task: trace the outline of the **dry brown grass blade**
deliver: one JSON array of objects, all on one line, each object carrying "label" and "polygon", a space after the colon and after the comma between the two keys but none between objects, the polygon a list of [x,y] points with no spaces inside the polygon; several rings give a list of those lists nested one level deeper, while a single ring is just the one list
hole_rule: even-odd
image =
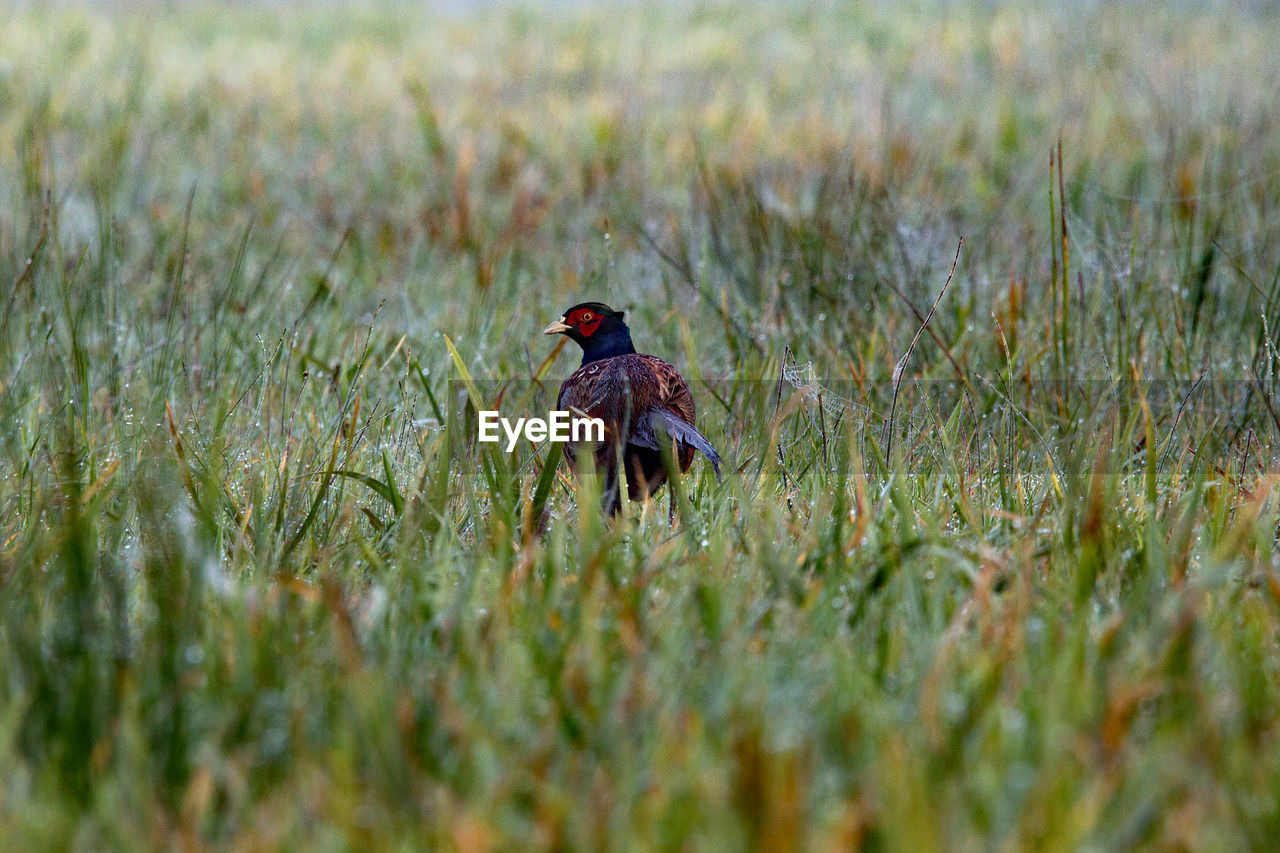
[{"label": "dry brown grass blade", "polygon": [[906,365],[920,338],[928,326],[938,306],[946,292],[953,278],[963,243],[963,236],[958,242],[954,259],[948,276],[921,325],[915,334],[907,350],[895,365],[892,379],[893,391],[889,415],[886,421],[882,440],[885,445],[885,459],[890,461],[892,454],[893,432],[896,409],[902,378]]}]

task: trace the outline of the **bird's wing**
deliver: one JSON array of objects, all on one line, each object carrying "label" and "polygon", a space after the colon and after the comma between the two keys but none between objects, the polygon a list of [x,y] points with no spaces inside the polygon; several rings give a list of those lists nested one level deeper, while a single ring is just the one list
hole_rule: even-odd
[{"label": "bird's wing", "polygon": [[687,382],[671,364],[654,356],[640,354],[639,359],[652,377],[655,386],[654,405],[643,410],[628,441],[639,446],[658,449],[658,433],[664,434],[682,445],[696,449],[704,455],[713,466],[717,479],[720,479],[721,458],[708,439],[695,426],[695,407],[693,397]]},{"label": "bird's wing", "polygon": [[707,438],[694,426],[695,408],[692,394],[686,381],[672,365],[654,355],[621,355],[581,366],[562,386],[557,405],[561,408],[571,407],[605,421],[607,435],[614,436],[625,431],[627,443],[657,450],[659,433],[700,452],[711,462],[718,478],[721,458]]},{"label": "bird's wing", "polygon": [[655,404],[670,410],[691,424],[695,423],[696,411],[692,394],[686,381],[670,363],[651,355],[638,355],[637,359],[652,377],[655,385]]}]

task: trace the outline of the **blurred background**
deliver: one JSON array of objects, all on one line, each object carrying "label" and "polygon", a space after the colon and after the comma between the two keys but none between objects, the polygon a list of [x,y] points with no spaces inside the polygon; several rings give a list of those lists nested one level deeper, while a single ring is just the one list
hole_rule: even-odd
[{"label": "blurred background", "polygon": [[[1266,2],[745,2],[729,3],[0,3],[0,802],[0,849],[23,849],[1267,849],[1280,834],[1280,605],[1275,555],[1280,254],[1280,13]],[[578,358],[538,332],[584,298],[625,309],[639,349],[670,359],[693,383],[701,427],[731,463],[724,484],[695,465],[672,527],[663,504],[606,527],[546,447],[492,452],[474,446],[474,408],[543,409]],[[895,383],[895,370],[943,289],[937,309]]]}]

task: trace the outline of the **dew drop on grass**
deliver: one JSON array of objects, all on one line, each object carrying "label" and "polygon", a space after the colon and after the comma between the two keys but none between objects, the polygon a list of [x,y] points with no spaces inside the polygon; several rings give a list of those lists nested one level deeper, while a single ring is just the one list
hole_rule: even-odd
[{"label": "dew drop on grass", "polygon": [[287,745],[288,735],[281,726],[272,726],[263,735],[261,742],[262,754],[269,759],[274,759],[283,754]]},{"label": "dew drop on grass", "polygon": [[1016,793],[1020,794],[1030,790],[1038,775],[1036,768],[1028,762],[1020,761],[1012,764],[1007,778],[1010,788]]},{"label": "dew drop on grass", "polygon": [[1020,735],[1026,730],[1026,717],[1019,709],[1011,707],[1007,707],[1001,710],[1000,718],[1001,724],[1005,730],[1011,734]]}]

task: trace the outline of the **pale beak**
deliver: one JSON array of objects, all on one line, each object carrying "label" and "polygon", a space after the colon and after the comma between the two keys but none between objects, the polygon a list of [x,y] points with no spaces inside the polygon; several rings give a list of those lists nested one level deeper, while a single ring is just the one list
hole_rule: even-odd
[{"label": "pale beak", "polygon": [[558,334],[570,331],[572,327],[564,323],[565,318],[562,316],[557,320],[548,325],[543,331],[544,335]]}]

